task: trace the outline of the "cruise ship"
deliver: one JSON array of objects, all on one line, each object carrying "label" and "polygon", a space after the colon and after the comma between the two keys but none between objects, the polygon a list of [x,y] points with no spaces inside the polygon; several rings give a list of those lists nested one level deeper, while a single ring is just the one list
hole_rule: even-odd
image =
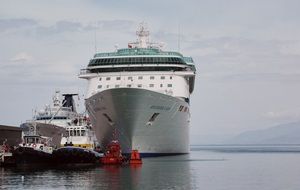
[{"label": "cruise ship", "polygon": [[140,152],[142,156],[151,156],[181,154],[188,153],[189,149],[190,97],[194,89],[196,70],[192,58],[183,56],[181,53],[172,51],[164,51],[161,43],[154,43],[149,40],[149,32],[145,24],[141,24],[136,32],[137,36],[137,41],[128,43],[128,48],[118,49],[114,52],[106,52],[96,53],[86,68],[80,71],[79,77],[88,81],[88,84],[85,103],[97,138],[101,145],[101,147],[105,147],[112,140],[116,139],[120,142],[123,153],[128,153],[135,148]]}]

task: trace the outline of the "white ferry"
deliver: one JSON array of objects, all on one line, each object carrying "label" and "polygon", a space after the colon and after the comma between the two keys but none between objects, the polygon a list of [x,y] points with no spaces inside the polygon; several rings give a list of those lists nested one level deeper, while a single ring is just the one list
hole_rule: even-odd
[{"label": "white ferry", "polygon": [[163,51],[160,43],[151,43],[149,39],[149,32],[146,27],[142,23],[136,33],[138,37],[137,41],[128,44],[128,48],[118,49],[114,52],[104,53],[96,53],[89,63],[86,69],[81,70],[79,77],[88,81],[88,88],[86,96],[86,106],[98,140],[101,144],[101,147],[105,147],[113,138],[114,131],[118,132],[117,139],[121,144],[122,152],[128,153],[133,149],[137,149],[143,155],[155,155],[176,154],[189,153],[189,148],[190,96],[194,89],[194,85],[196,70],[192,58],[183,56],[180,52]]}]

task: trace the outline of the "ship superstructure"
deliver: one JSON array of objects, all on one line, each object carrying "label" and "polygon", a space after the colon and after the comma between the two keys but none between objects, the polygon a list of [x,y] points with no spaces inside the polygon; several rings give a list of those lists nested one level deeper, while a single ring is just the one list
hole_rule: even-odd
[{"label": "ship superstructure", "polygon": [[97,140],[95,134],[89,121],[89,118],[81,114],[79,116],[72,120],[71,126],[70,124],[66,129],[66,133],[62,139],[61,142],[61,146],[72,146],[85,148],[93,150],[95,149],[97,144]]},{"label": "ship superstructure", "polygon": [[71,124],[72,120],[78,116],[75,105],[73,97],[78,94],[63,94],[64,99],[62,101],[60,91],[56,91],[52,99],[52,105],[45,105],[45,108],[35,112],[32,120],[27,121],[20,126],[24,134],[32,133],[34,131],[38,135],[52,138],[52,143],[56,146],[60,146],[60,143],[62,136],[65,132],[66,128]]},{"label": "ship superstructure", "polygon": [[38,111],[35,111],[35,116],[34,114],[33,120],[38,123],[46,123],[64,127],[68,126],[72,119],[74,119],[77,115],[75,103],[73,97],[73,96],[77,96],[77,94],[63,94],[61,95],[65,98],[62,100],[61,99],[60,91],[56,91],[55,94],[52,99],[53,100],[52,105],[45,105],[45,108]]},{"label": "ship superstructure", "polygon": [[189,153],[189,145],[190,95],[193,91],[196,71],[192,57],[185,57],[181,54],[177,52],[167,51],[162,51],[162,45],[158,43],[151,43],[149,39],[149,31],[142,23],[136,33],[138,37],[137,41],[128,44],[128,48],[119,49],[115,52],[105,53],[96,53],[89,63],[86,69],[81,70],[80,77],[88,80],[88,88],[86,98],[86,107],[89,113],[92,124],[96,133],[97,138],[103,148],[112,140],[114,131],[118,132],[117,137],[121,144],[123,152],[128,152],[132,149],[136,149],[143,154],[168,154]]}]

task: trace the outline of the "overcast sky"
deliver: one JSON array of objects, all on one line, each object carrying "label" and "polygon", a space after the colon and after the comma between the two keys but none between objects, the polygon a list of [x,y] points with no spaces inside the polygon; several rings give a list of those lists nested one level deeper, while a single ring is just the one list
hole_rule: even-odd
[{"label": "overcast sky", "polygon": [[278,124],[296,121],[300,120],[300,10],[300,1],[284,0],[253,0],[249,1],[237,0],[203,0],[182,1],[170,0],[159,1],[155,0],[149,1],[126,0],[120,1],[64,0],[26,1],[0,0],[0,124],[17,125],[32,117],[32,109],[41,108],[47,103],[51,103],[51,98],[56,88],[64,92],[80,92],[82,102],[87,82],[78,78],[79,71],[87,65],[89,60],[95,52],[95,32],[97,51],[114,51],[114,46],[126,47],[128,42],[136,39],[135,32],[139,23],[143,21],[147,22],[153,41],[166,42],[165,50],[178,50],[178,34],[180,34],[180,52],[187,56],[193,56],[197,68],[196,87],[191,99],[192,120],[191,125],[191,143],[217,143],[233,135],[249,130],[263,129]]}]

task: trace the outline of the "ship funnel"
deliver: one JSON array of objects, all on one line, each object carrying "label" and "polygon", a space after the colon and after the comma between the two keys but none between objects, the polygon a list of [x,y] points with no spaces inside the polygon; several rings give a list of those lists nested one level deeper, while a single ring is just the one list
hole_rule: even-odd
[{"label": "ship funnel", "polygon": [[71,107],[71,110],[74,112],[76,112],[75,102],[73,98],[73,96],[78,96],[78,94],[64,94],[61,96],[64,96],[63,105],[63,107]]}]

